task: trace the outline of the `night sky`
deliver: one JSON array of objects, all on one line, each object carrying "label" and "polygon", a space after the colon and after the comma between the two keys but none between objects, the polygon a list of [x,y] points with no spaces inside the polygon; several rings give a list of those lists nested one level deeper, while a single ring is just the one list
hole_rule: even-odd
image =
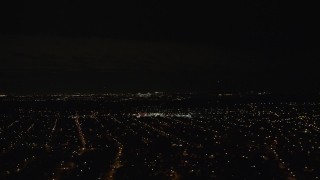
[{"label": "night sky", "polygon": [[0,54],[0,94],[67,93],[85,93],[155,91],[199,91],[203,92],[260,90],[277,91],[297,91],[301,92],[320,91],[320,81],[317,20],[316,15],[316,6],[304,3],[289,4],[272,0],[231,2],[226,1],[207,4],[196,1],[189,3],[183,1],[167,2],[151,0],[146,2],[138,1],[118,1],[110,3],[82,3],[75,1],[59,3],[54,1],[17,3],[12,1],[1,6]]}]

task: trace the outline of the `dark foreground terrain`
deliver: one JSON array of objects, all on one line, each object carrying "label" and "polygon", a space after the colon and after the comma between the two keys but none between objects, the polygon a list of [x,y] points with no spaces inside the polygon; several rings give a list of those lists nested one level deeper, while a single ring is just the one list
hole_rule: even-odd
[{"label": "dark foreground terrain", "polygon": [[185,179],[320,179],[320,101],[316,98],[285,98],[262,93],[248,95],[230,94],[204,95],[184,94],[147,93],[142,94],[73,95],[0,97],[0,179]]}]

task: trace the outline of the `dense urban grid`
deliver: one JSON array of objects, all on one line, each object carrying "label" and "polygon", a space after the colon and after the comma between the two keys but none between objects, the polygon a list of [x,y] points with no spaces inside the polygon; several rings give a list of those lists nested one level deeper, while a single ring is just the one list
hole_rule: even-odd
[{"label": "dense urban grid", "polygon": [[236,93],[224,93],[211,95],[185,93],[181,94],[156,93],[84,95],[14,96],[1,95],[0,100],[0,179],[143,179],[147,178],[164,179],[206,179],[210,178],[223,179],[320,179],[320,102],[317,98],[311,99],[295,98],[281,98],[265,92],[253,92],[244,94]]}]

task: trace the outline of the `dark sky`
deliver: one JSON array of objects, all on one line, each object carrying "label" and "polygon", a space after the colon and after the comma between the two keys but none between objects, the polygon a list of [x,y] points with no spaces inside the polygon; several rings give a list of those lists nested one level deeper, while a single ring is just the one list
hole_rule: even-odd
[{"label": "dark sky", "polygon": [[319,91],[320,81],[318,43],[318,34],[316,20],[316,6],[302,2],[298,3],[286,3],[273,0],[251,1],[227,1],[211,3],[203,3],[196,1],[189,3],[182,1],[167,2],[154,0],[144,1],[122,1],[106,3],[81,3],[77,1],[67,1],[60,3],[53,1],[36,2],[28,1],[21,3],[12,1],[1,6],[0,93],[17,93],[21,94],[40,93],[52,93],[140,91],[191,91],[242,90],[261,89],[280,91]]}]

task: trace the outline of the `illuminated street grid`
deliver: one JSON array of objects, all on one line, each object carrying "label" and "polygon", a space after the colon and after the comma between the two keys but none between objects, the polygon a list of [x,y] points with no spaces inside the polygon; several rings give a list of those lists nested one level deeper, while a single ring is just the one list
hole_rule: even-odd
[{"label": "illuminated street grid", "polygon": [[176,96],[157,94],[156,98],[150,94],[126,95],[111,94],[102,96],[89,95],[83,96],[79,95],[65,96],[61,95],[41,97],[1,97],[0,125],[0,179],[68,179],[138,179],[145,178],[168,179],[194,179],[207,178],[228,179],[232,178],[241,179],[320,179],[320,104],[316,102],[272,102],[258,101],[254,102],[202,103],[194,103],[188,95]]}]

